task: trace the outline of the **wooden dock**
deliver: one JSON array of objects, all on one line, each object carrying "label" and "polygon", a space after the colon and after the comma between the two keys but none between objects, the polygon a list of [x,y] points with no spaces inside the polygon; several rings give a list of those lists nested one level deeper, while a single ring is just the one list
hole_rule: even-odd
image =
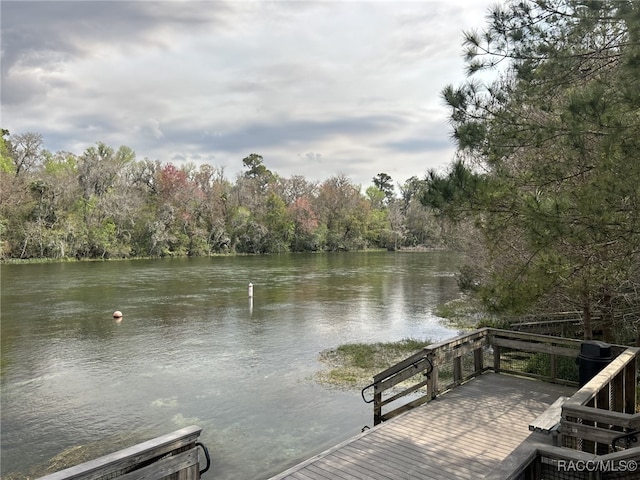
[{"label": "wooden dock", "polygon": [[575,388],[496,373],[485,373],[439,396],[433,400],[372,428],[270,479],[328,480],[369,479],[385,480],[398,479],[480,479],[494,469],[520,444],[530,438],[551,444],[551,437],[529,431],[529,423],[542,413],[561,396],[570,396],[575,392]]},{"label": "wooden dock", "polygon": [[[578,390],[576,358],[582,347],[578,340],[490,328],[482,328],[424,348],[373,377],[373,383],[363,388],[362,399],[373,406],[373,428],[291,468],[271,479],[325,480],[472,479],[498,480],[556,478],[583,479],[585,471],[569,472],[561,469],[569,462],[587,462],[599,470],[586,472],[593,479],[609,478],[612,471],[622,472],[614,478],[639,478],[640,446],[640,413],[636,413],[638,372],[640,348],[612,345],[613,359]],[[192,426],[50,475],[40,480],[196,480],[209,469],[210,459],[207,448],[198,441],[201,428]],[[204,453],[206,466],[201,470],[200,452]]]}]

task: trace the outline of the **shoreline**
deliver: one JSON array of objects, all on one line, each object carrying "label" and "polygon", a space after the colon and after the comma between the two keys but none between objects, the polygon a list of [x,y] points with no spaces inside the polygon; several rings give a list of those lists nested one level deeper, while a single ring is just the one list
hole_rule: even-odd
[{"label": "shoreline", "polygon": [[446,251],[447,247],[436,246],[432,247],[424,246],[417,246],[413,247],[403,247],[396,250],[390,250],[382,248],[373,248],[343,251],[344,250],[334,250],[291,252],[281,253],[243,253],[239,252],[215,253],[194,256],[188,255],[152,256],[110,257],[109,258],[69,257],[52,258],[44,257],[22,258],[0,258],[0,265],[4,264],[8,265],[31,264],[62,263],[101,262],[133,261],[140,260],[157,260],[174,259],[197,258],[236,257],[237,256],[269,256],[287,254],[287,255],[304,254],[358,253],[363,252],[415,253],[442,251]]}]

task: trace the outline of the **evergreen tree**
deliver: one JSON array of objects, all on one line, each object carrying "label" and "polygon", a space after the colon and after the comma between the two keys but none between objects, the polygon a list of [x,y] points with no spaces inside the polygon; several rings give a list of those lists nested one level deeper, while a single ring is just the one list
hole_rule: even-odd
[{"label": "evergreen tree", "polygon": [[[543,304],[561,308],[571,307],[582,310],[586,337],[591,338],[591,320],[597,313],[604,321],[604,334],[608,339],[618,310],[637,309],[640,304],[636,288],[640,277],[640,40],[640,4],[631,1],[527,0],[508,3],[508,9],[494,8],[485,31],[465,34],[465,51],[470,79],[460,87],[446,87],[442,95],[450,107],[453,136],[458,144],[460,160],[448,176],[430,175],[425,202],[450,212],[464,212],[474,217],[489,254],[480,283],[483,300],[497,311],[520,312]],[[499,68],[499,78],[485,87],[473,78],[477,71]]]}]

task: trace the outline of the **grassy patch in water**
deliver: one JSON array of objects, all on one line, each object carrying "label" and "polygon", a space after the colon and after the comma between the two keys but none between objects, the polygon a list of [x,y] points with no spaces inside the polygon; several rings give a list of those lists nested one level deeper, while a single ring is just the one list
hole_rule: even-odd
[{"label": "grassy patch in water", "polygon": [[380,343],[367,344],[363,343],[356,343],[340,345],[335,352],[342,357],[348,365],[359,368],[386,368],[390,366],[389,359],[399,356],[403,358],[431,343],[414,339],[404,339],[398,342]]},{"label": "grassy patch in water", "polygon": [[318,382],[343,388],[361,388],[370,383],[374,375],[425,347],[429,345],[430,341],[407,338],[397,342],[377,343],[351,343],[341,345],[334,349],[323,351],[320,355],[320,359],[327,367],[317,374]]}]

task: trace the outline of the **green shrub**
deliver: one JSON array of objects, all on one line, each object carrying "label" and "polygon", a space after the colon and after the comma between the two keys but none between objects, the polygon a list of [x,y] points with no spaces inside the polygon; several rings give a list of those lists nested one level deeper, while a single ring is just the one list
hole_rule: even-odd
[{"label": "green shrub", "polygon": [[[549,376],[551,369],[551,358],[549,354],[541,353],[534,353],[528,360],[526,364],[525,371],[531,373],[543,376]],[[574,358],[559,356],[557,359],[557,367],[556,378],[569,381],[579,381],[578,368]]]}]

